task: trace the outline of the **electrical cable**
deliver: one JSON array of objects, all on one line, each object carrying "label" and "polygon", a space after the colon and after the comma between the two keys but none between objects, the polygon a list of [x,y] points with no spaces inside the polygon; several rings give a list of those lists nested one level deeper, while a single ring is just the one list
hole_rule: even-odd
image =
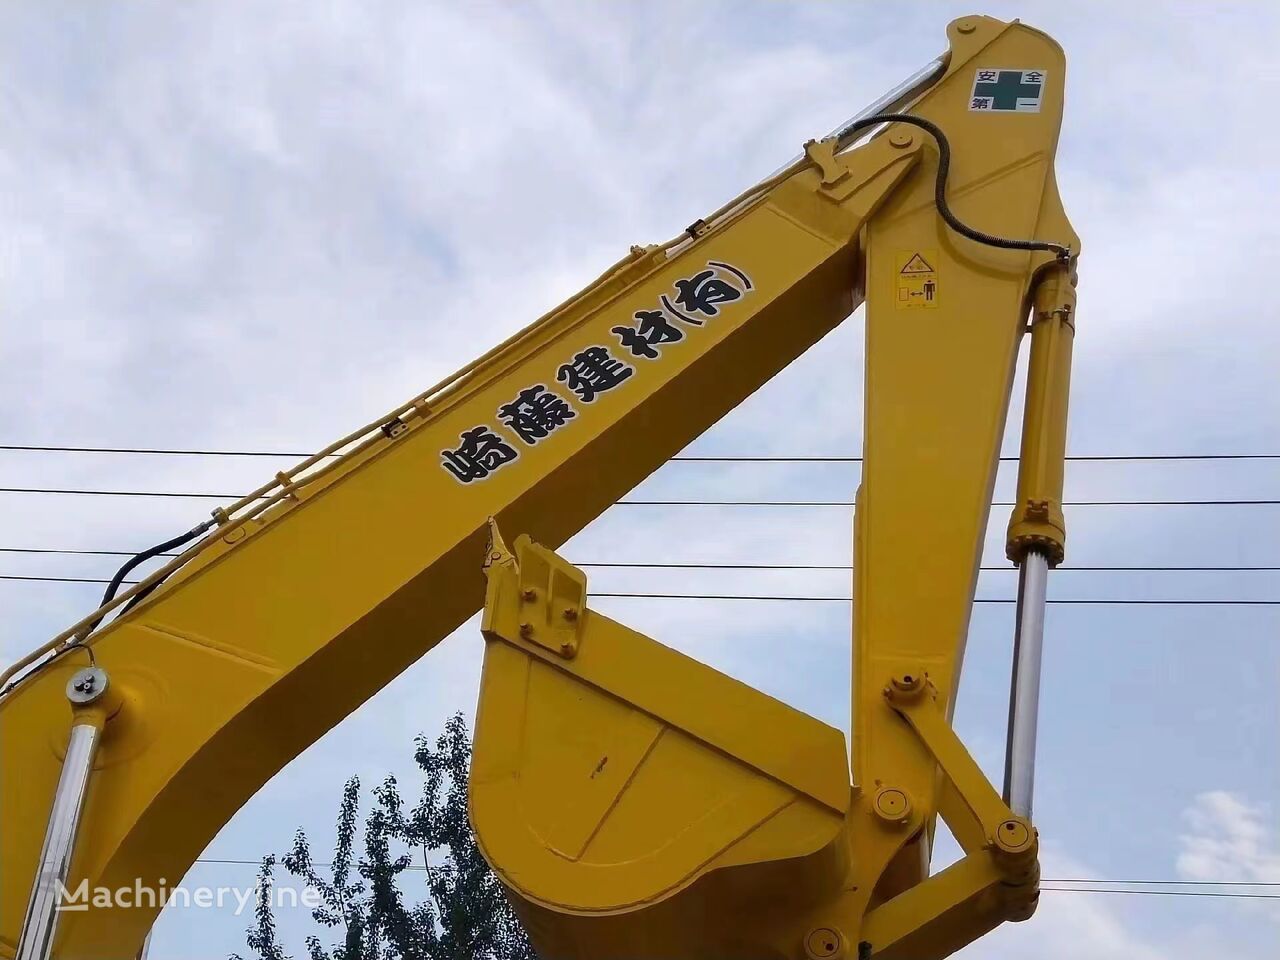
[{"label": "electrical cable", "polygon": [[[0,451],[92,453],[179,456],[304,458],[313,454],[285,451],[213,450],[197,449],[16,444],[0,444]],[[1081,455],[1068,455],[1066,461],[1081,462],[1265,460],[1280,460],[1280,453],[1195,453],[1189,454]],[[825,455],[758,456],[754,455],[690,455],[673,456],[670,462],[743,463],[859,463],[864,459],[859,456]],[[1019,456],[1009,455],[999,457],[1001,462],[1018,462]],[[330,454],[330,458],[337,458],[340,454]]]},{"label": "electrical cable", "polygon": [[[591,591],[590,598],[625,599],[723,601],[822,602],[852,603],[852,596],[792,595],[659,593]],[[1167,606],[1188,606],[1265,607],[1280,606],[1280,600],[1188,598],[1154,599],[1115,598],[1066,598],[1046,600],[1048,605]],[[0,581],[98,584],[115,582],[97,578],[0,574]],[[990,598],[974,598],[973,604],[996,605],[1015,605],[1016,599]],[[122,581],[122,583],[133,583],[138,581]]]},{"label": "electrical cable", "polygon": [[[750,601],[809,602],[828,602],[853,603],[853,598],[849,596],[791,595],[658,593],[636,592],[592,592],[588,596],[595,598],[682,600]],[[1166,599],[1081,598],[1047,599],[1049,605],[1118,605],[1203,606],[1280,606],[1280,600],[1262,600]],[[1016,599],[976,598],[971,602],[978,604],[1011,605],[1016,604]]]},{"label": "electrical cable", "polygon": [[[609,569],[614,568],[645,569],[748,570],[773,571],[852,571],[852,564],[779,563],[718,563],[694,561],[688,562],[587,562],[573,561],[574,565],[583,568]],[[1280,571],[1280,566],[1260,565],[1135,565],[1125,566],[1103,565],[1062,565],[1055,568],[1055,572],[1257,572]],[[114,550],[0,547],[0,553],[81,556],[134,556],[134,551]],[[1018,567],[1008,564],[997,566],[980,566],[982,572],[1016,572]],[[163,553],[156,556],[175,557],[174,553]]]},{"label": "electrical cable", "polygon": [[[0,487],[0,493],[27,495],[109,496],[139,498],[236,500],[242,495],[183,491],[112,490],[89,488],[28,487]],[[629,500],[617,500],[613,506],[678,507],[688,506],[709,507],[783,507],[806,508],[854,507],[854,500]],[[1150,506],[1248,506],[1280,505],[1280,499],[1225,498],[1219,499],[1142,500],[1102,500],[1064,501],[1062,506],[1075,507]],[[1006,507],[1016,505],[1011,501],[993,501],[991,506]]]},{"label": "electrical cable", "polygon": [[[1081,879],[1046,879],[1041,884],[1103,884],[1109,886],[1095,887],[1074,887],[1041,886],[1041,891],[1104,894],[1140,894],[1174,896],[1202,896],[1247,899],[1280,899],[1280,894],[1220,892],[1214,891],[1152,890],[1118,889],[1118,885],[1135,886],[1191,885],[1207,887],[1235,886],[1252,887],[1276,887],[1280,883],[1240,881],[1127,880]],[[226,865],[259,867],[262,861],[240,858],[197,858],[195,863],[199,865]],[[414,864],[408,864],[405,869],[419,871],[427,868]],[[328,869],[332,867],[332,863],[313,863],[315,867]]]}]

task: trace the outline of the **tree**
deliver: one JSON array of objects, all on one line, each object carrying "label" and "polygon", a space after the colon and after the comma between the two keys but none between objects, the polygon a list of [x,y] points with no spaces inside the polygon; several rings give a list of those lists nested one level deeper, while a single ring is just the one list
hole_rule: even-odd
[{"label": "tree", "polygon": [[[329,865],[314,862],[308,837],[299,828],[290,851],[278,861],[291,874],[319,893],[322,903],[311,914],[316,922],[339,936],[327,949],[315,933],[305,938],[309,960],[537,960],[527,937],[506,900],[500,884],[479,852],[467,815],[466,793],[472,748],[465,722],[459,713],[449,720],[433,747],[423,735],[415,740],[415,760],[426,775],[420,799],[408,812],[392,775],[372,791],[374,802],[363,828],[363,856],[356,858],[360,793],[359,778],[348,779],[341,797],[333,858]],[[256,960],[289,960],[277,933],[271,892],[277,858],[267,855],[260,868],[254,922],[246,932],[247,943]],[[426,898],[406,906],[403,874],[421,869],[425,880]]]}]

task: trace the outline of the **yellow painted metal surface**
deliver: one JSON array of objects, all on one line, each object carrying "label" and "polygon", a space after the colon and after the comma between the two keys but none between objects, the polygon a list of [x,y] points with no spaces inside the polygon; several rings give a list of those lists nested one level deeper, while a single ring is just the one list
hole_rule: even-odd
[{"label": "yellow painted metal surface", "polygon": [[[909,792],[929,827],[883,862],[880,849],[861,860],[862,882],[878,884],[877,897],[885,897],[920,880],[926,868],[938,793],[935,761],[885,706],[881,694],[887,677],[905,671],[929,671],[945,715],[950,716],[965,644],[1019,344],[1037,274],[1055,265],[1051,254],[995,249],[957,235],[944,224],[934,206],[931,156],[869,223],[867,242],[864,464],[855,520],[853,775],[855,784],[891,783]],[[1078,252],[1079,244],[1058,200],[1053,164],[1062,114],[1065,61],[1061,49],[1045,34],[1025,26],[973,16],[951,23],[949,70],[911,112],[939,124],[952,143],[948,197],[960,219],[1001,236],[1058,240]],[[1039,71],[1046,77],[1038,112],[994,113],[971,109],[979,71],[1010,67]],[[901,251],[937,251],[938,303],[932,310],[897,310]]]},{"label": "yellow painted metal surface", "polygon": [[[883,936],[882,952],[910,942],[913,957],[940,957],[1015,911],[991,890],[1005,875],[993,867],[982,829],[968,830],[977,858],[923,883],[935,814],[965,810],[965,787],[940,775],[936,739],[926,740],[882,695],[889,677],[927,674],[940,717],[950,717],[1017,349],[1036,279],[1053,257],[987,248],[947,230],[932,201],[937,149],[923,131],[900,124],[847,154],[811,144],[804,161],[681,245],[635,250],[630,259],[337,465],[251,521],[225,520],[212,544],[141,604],[87,640],[125,702],[104,732],[70,882],[117,887],[180,877],[220,827],[270,776],[482,606],[488,519],[554,549],[867,300],[866,458],[856,524],[853,740],[850,771],[836,732],[588,610],[580,577],[536,550],[514,602],[545,588],[538,618],[508,622],[493,596],[479,719],[473,810],[487,854],[517,895],[535,940],[556,956],[683,956],[784,957],[853,955],[860,934]],[[1063,56],[1052,40],[1028,27],[976,17],[951,24],[948,72],[912,109],[939,124],[953,144],[950,196],[957,214],[989,232],[1077,243],[1059,204],[1051,166],[1062,110]],[[0,698],[0,956],[12,956],[70,721],[61,686],[85,655],[74,650]],[[133,956],[157,911],[112,909],[63,916],[57,955],[77,959]],[[1013,66],[1043,73],[1036,109],[974,109],[978,70]],[[915,253],[930,266],[929,279],[901,280]],[[926,300],[926,309],[899,309],[903,288]]]},{"label": "yellow painted metal surface", "polygon": [[[674,888],[670,874],[653,869],[643,901],[597,900],[609,870],[636,870],[635,860],[587,864],[558,850],[536,814],[513,807],[476,811],[477,830],[520,831],[527,845],[521,857],[485,847],[548,957],[850,957],[864,941],[875,956],[942,958],[1005,920],[1026,919],[1035,908],[1038,875],[1035,828],[1011,814],[949,727],[1020,341],[1039,282],[1045,304],[1063,300],[1067,270],[1050,254],[998,249],[958,236],[942,222],[933,200],[936,155],[926,150],[921,163],[868,220],[862,249],[867,315],[864,469],[857,507],[852,782],[842,833],[844,876],[832,882],[834,852],[809,866],[803,858],[813,839],[802,825],[780,827],[776,865],[799,871],[766,891],[789,902],[776,912],[746,893],[727,903],[716,892],[734,885],[734,869],[709,859],[688,887]],[[1053,170],[1065,65],[1059,47],[1037,30],[969,17],[952,25],[949,71],[911,112],[937,123],[952,141],[953,161],[949,195],[959,217],[999,236],[1051,239],[1079,248],[1058,199]],[[510,758],[503,796],[518,795],[520,744],[529,742],[527,703],[513,691],[495,697],[486,686],[504,676],[514,688],[546,668],[558,677],[541,710],[572,701],[587,711],[572,726],[596,730],[589,749],[575,753],[569,735],[544,735],[538,743],[565,764],[553,782],[573,796],[575,781],[615,744],[628,751],[628,770],[645,769],[641,747],[587,720],[618,708],[648,734],[663,728],[665,715],[645,702],[644,693],[664,684],[663,658],[631,673],[625,708],[593,688],[572,661],[527,655],[510,624],[489,646],[483,705],[501,703],[511,712],[477,736],[477,764],[495,755]],[[1036,489],[1060,485],[1068,351],[1061,349],[1061,329],[1045,324],[1029,390],[1028,431],[1045,437]],[[1048,77],[1035,112],[1012,111],[1002,116],[970,109],[981,70],[1012,65]],[[627,810],[632,836],[665,836],[683,827],[697,803]],[[934,820],[941,810],[964,846],[966,859],[933,878],[927,874]],[[754,723],[719,748],[739,761],[767,733]],[[702,788],[732,790],[734,766],[700,773]],[[551,868],[535,866],[534,850],[555,864],[557,896],[538,893]],[[697,701],[715,713],[728,712],[708,678]],[[922,134],[904,126],[881,138],[914,143]],[[596,808],[578,826],[601,822]]]},{"label": "yellow painted metal surface", "polygon": [[[537,640],[548,616],[564,618],[562,605],[521,584],[529,565],[574,568],[523,536],[511,554],[498,540],[490,556],[484,626],[486,654],[476,725],[470,796],[471,816],[481,848],[512,892],[545,957],[689,956],[740,948],[741,913],[749,904],[772,911],[839,882],[844,873],[842,827],[850,796],[846,754],[842,733],[605,617],[584,608],[574,652],[554,652]],[[655,922],[650,909],[673,897],[674,916],[703,915],[699,923]]]},{"label": "yellow painted metal surface", "polygon": [[[813,171],[804,170],[686,249],[668,257],[643,253],[568,309],[549,315],[522,340],[486,363],[477,376],[400,432],[247,526],[233,530],[141,605],[90,638],[94,652],[125,696],[126,708],[104,739],[72,878],[114,888],[181,876],[226,820],[277,770],[476,611],[483,599],[483,579],[475,562],[485,543],[487,516],[556,546],[586,524],[834,326],[853,309],[854,236],[866,210],[840,208],[815,194]],[[61,688],[79,656],[72,655],[35,675],[0,701],[0,813],[6,823],[43,824],[55,784],[70,718]],[[710,268],[725,284],[733,274],[711,262],[741,270],[751,286],[686,328],[683,341],[661,345],[659,360],[631,356],[614,333]],[[137,909],[64,916],[59,935],[66,956],[117,958],[137,949],[156,911]],[[0,950],[13,951],[40,842],[40,828],[4,831],[0,853]],[[526,444],[500,421],[498,410],[539,384],[573,403],[575,417],[534,444]],[[441,452],[459,450],[463,435],[481,426],[500,433],[518,457],[464,483]],[[621,383],[586,400],[571,392],[574,357],[600,345],[634,369]],[[906,174],[918,153],[884,144],[860,154],[855,174],[877,200]]]},{"label": "yellow painted metal surface", "polygon": [[1066,530],[1062,508],[1069,386],[1075,316],[1075,278],[1067,264],[1049,270],[1035,290],[1017,498],[1009,523],[1006,553],[1011,561],[1020,561],[1028,549],[1039,549],[1047,555],[1052,566],[1062,562],[1065,555]]}]

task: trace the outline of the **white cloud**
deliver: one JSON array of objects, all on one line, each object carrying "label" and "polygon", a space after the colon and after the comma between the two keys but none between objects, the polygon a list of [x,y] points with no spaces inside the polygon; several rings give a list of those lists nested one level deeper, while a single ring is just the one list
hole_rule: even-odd
[{"label": "white cloud", "polygon": [[[535,5],[419,3],[276,4],[269,14],[245,4],[2,5],[0,20],[7,120],[0,144],[0,194],[5,198],[3,431],[10,441],[311,449],[405,399],[561,300],[634,243],[663,239],[740,190],[939,51],[947,18],[971,12],[968,0],[929,5],[579,4],[560,1]],[[993,2],[997,14],[1045,26],[1067,47],[1071,74],[1060,166],[1065,203],[1085,241],[1071,441],[1077,452],[1273,448],[1280,418],[1273,380],[1278,326],[1273,300],[1249,293],[1275,247],[1275,129],[1259,121],[1275,98],[1269,17],[1257,6],[1092,8]],[[830,605],[599,602],[613,616],[844,727],[847,714],[848,609]],[[470,625],[289,767],[216,842],[225,856],[253,856],[284,841],[299,818],[330,819],[305,798],[335,796],[356,756],[366,777],[407,762],[410,736],[473,702],[479,639]],[[847,563],[851,536],[848,512],[671,511],[612,510],[565,549],[573,559]],[[782,454],[856,451],[860,435],[861,335],[849,324],[742,406],[700,443],[712,450]],[[7,544],[131,550],[187,529],[212,502],[0,498]],[[1193,562],[1264,545],[1271,514],[1073,513],[1073,550],[1094,562],[1141,562],[1140,550]],[[7,484],[244,491],[288,462],[4,456],[0,476]],[[1114,897],[1048,894],[1036,920],[993,936],[988,948],[1015,956],[1154,957]],[[857,471],[824,467],[699,468],[673,464],[646,486],[682,497],[850,497]],[[596,589],[842,593],[847,574],[638,574],[591,571]],[[31,647],[87,610],[101,588],[2,586],[9,607],[0,654]],[[1226,471],[1128,474],[1072,465],[1072,484],[1096,483],[1096,495],[1209,490]],[[1081,635],[1107,638],[1114,676],[1146,676],[1149,627],[1080,616]],[[109,576],[109,560],[8,557],[5,572]],[[176,922],[158,936],[157,958],[178,944],[241,946],[239,924],[178,930]],[[1090,752],[1112,737],[1104,724],[1066,708],[1044,724],[1074,727]],[[1179,812],[1136,777],[1117,787],[1129,803]],[[1133,582],[1076,578],[1060,595],[1129,591]],[[1104,863],[1105,842],[1065,821],[1081,858]],[[1236,835],[1191,827],[1192,835],[1226,845],[1196,861],[1224,867]],[[1189,909],[1164,913],[1169,930],[1181,929]],[[1172,625],[1160,643],[1189,643]],[[1046,675],[1046,704],[1062,687]]]},{"label": "white cloud", "polygon": [[[1280,883],[1280,833],[1277,829],[1274,811],[1262,804],[1255,804],[1236,794],[1221,790],[1200,793],[1182,815],[1189,830],[1179,837],[1180,850],[1176,863],[1179,876],[1191,880],[1231,882]],[[1271,909],[1270,913],[1280,921],[1280,909]],[[1243,906],[1252,902],[1241,900]]]},{"label": "white cloud", "polygon": [[[1167,960],[1174,956],[1135,930],[1125,917],[1125,909],[1113,898],[1104,895],[1043,891],[1036,914],[1029,922],[1006,924],[957,955],[975,960],[1025,960],[1030,957],[1040,960]],[[1099,877],[1097,869],[1051,847],[1041,850],[1042,875],[1052,877]]]}]

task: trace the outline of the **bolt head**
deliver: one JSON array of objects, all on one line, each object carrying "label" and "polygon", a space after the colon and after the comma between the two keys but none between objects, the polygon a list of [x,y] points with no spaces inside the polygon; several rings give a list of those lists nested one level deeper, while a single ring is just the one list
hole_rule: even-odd
[{"label": "bolt head", "polygon": [[525,589],[522,593],[522,599],[524,602],[531,603],[537,599],[537,592],[533,589]]},{"label": "bolt head", "polygon": [[108,678],[106,672],[99,667],[94,666],[84,668],[76,672],[69,680],[66,687],[66,694],[71,703],[77,705],[85,705],[95,701],[106,692],[108,685]]}]

